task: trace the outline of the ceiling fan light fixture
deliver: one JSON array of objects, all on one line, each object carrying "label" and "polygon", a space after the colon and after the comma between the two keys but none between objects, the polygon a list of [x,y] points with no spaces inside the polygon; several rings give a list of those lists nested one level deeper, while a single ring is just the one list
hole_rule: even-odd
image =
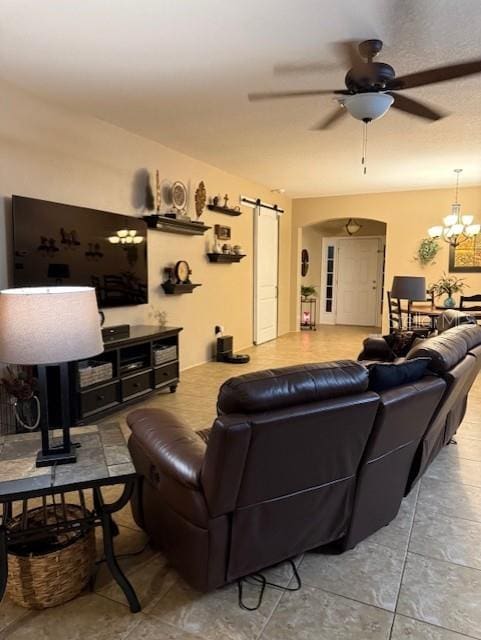
[{"label": "ceiling fan light fixture", "polygon": [[360,93],[343,98],[342,103],[353,117],[362,121],[369,122],[381,118],[389,110],[395,99],[390,95],[385,93],[369,92],[367,93]]}]

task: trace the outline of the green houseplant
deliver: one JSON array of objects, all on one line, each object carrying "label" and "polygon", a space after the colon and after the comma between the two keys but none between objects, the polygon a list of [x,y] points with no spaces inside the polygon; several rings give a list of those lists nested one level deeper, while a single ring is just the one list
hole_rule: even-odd
[{"label": "green houseplant", "polygon": [[423,267],[435,262],[434,261],[437,255],[441,248],[438,242],[435,238],[424,238],[421,242],[418,249],[417,254],[415,258]]},{"label": "green houseplant", "polygon": [[310,286],[301,286],[301,296],[303,299],[307,299],[316,295],[316,292],[314,287]]},{"label": "green houseplant", "polygon": [[456,293],[463,293],[464,288],[468,286],[465,282],[465,280],[454,276],[449,276],[444,272],[442,277],[436,282],[431,285],[429,290],[433,292],[436,297],[446,294],[447,296],[443,303],[445,307],[449,308],[454,307],[456,303],[452,296]]}]

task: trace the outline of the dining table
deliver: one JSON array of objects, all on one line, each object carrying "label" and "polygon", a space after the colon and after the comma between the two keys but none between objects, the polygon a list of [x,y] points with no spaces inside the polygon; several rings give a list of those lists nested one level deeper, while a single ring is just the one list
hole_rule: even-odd
[{"label": "dining table", "polygon": [[[429,322],[433,331],[436,327],[436,319],[446,311],[450,309],[463,312],[475,318],[477,322],[481,321],[481,310],[460,309],[458,306],[454,307],[448,307],[437,305],[425,305],[420,304],[415,307],[412,307],[409,313],[411,317],[409,323],[419,325],[420,318],[429,318]],[[407,313],[407,311],[402,310]]]}]

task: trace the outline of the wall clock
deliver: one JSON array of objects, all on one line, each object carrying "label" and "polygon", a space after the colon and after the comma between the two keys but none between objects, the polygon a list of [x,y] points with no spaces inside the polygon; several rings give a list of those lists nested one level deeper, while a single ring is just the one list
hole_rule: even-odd
[{"label": "wall clock", "polygon": [[307,250],[308,249],[303,249],[301,253],[301,274],[303,277],[307,275],[309,268],[309,254]]},{"label": "wall clock", "polygon": [[179,260],[176,264],[174,268],[174,274],[178,284],[189,284],[190,282],[189,276],[192,272],[188,263],[184,260]]}]

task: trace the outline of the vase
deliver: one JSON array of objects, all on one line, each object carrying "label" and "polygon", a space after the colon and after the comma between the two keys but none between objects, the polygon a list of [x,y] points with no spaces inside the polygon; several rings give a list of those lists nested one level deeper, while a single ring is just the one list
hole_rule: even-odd
[{"label": "vase", "polygon": [[444,307],[448,308],[452,308],[456,306],[456,303],[454,299],[450,296],[448,296],[444,301],[443,303]]},{"label": "vase", "polygon": [[19,424],[24,428],[28,430],[33,430],[38,427],[40,420],[40,404],[37,396],[33,395],[32,397],[25,399],[17,399],[14,404],[16,417]]}]

